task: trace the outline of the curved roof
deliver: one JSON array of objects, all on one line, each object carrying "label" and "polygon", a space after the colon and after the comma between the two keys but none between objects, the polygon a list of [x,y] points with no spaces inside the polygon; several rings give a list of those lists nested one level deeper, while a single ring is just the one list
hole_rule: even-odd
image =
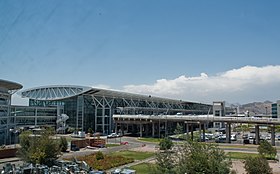
[{"label": "curved roof", "polygon": [[7,88],[5,89],[12,90],[17,90],[22,88],[23,86],[21,84],[5,80],[0,79],[0,87]]},{"label": "curved roof", "polygon": [[30,99],[41,100],[58,100],[67,98],[82,94],[83,93],[88,91],[92,88],[91,87],[79,86],[43,86],[41,87],[33,88],[22,91],[21,94],[22,97],[26,97]]}]

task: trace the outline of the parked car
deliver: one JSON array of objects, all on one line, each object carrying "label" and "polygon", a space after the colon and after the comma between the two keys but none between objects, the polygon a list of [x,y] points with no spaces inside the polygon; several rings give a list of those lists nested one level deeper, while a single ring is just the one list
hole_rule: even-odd
[{"label": "parked car", "polygon": [[248,134],[243,134],[242,138],[244,139],[248,139],[249,138]]},{"label": "parked car", "polygon": [[236,134],[232,134],[231,137],[231,141],[237,141],[237,137]]},{"label": "parked car", "polygon": [[112,133],[108,135],[107,138],[115,138],[120,136],[116,133]]},{"label": "parked car", "polygon": [[226,141],[226,136],[221,136],[215,139],[216,144],[217,143],[225,143]]}]

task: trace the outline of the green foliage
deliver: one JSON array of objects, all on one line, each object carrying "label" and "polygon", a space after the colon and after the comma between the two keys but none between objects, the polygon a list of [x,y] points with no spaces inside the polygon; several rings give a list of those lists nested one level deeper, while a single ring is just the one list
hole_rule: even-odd
[{"label": "green foliage", "polygon": [[26,131],[20,134],[20,143],[21,147],[19,150],[19,154],[23,161],[35,164],[41,164],[52,165],[52,164],[56,158],[57,160],[59,153],[60,155],[60,150],[59,143],[55,140],[50,138],[51,135],[53,135],[53,130],[47,129],[49,130],[43,130],[45,131],[33,135],[30,131]]},{"label": "green foliage", "polygon": [[92,128],[88,128],[88,133],[93,134],[93,129]]},{"label": "green foliage", "polygon": [[62,152],[66,152],[68,147],[68,143],[66,138],[65,137],[61,137],[60,140],[60,147]]},{"label": "green foliage", "polygon": [[104,159],[104,156],[102,152],[100,151],[98,151],[95,156],[96,158],[96,160],[100,160]]},{"label": "green foliage", "polygon": [[183,126],[181,126],[178,122],[175,130],[174,129],[174,134],[177,135],[184,133],[183,132]]},{"label": "green foliage", "polygon": [[255,157],[249,157],[244,161],[245,165],[244,167],[247,173],[250,174],[272,174],[272,168],[270,168],[268,161],[262,156],[259,156]]},{"label": "green foliage", "polygon": [[76,131],[76,129],[72,127],[68,127],[67,129],[67,133],[74,133],[72,132]]},{"label": "green foliage", "polygon": [[216,145],[212,144],[201,143],[189,141],[183,145],[176,148],[173,152],[167,151],[163,153],[158,153],[156,159],[156,164],[155,173],[159,173],[182,174],[182,173],[199,174],[209,173],[214,174],[226,174],[230,173],[231,161],[227,159],[227,157],[223,150],[219,149]]},{"label": "green foliage", "polygon": [[130,163],[134,161],[132,158],[128,158],[121,156],[114,156],[104,155],[104,158],[97,161],[96,154],[92,154],[90,155],[89,155],[81,157],[77,157],[77,160],[81,161],[85,161],[88,165],[94,169],[99,170],[105,170],[116,167]]},{"label": "green foliage", "polygon": [[244,133],[245,132],[249,132],[250,130],[250,128],[248,124],[240,124],[242,125],[238,125],[238,126],[234,128],[234,131],[242,131]]},{"label": "green foliage", "polygon": [[173,143],[169,138],[165,138],[161,140],[159,144],[160,148],[160,150],[168,150],[172,148],[173,144]]},{"label": "green foliage", "polygon": [[137,171],[137,174],[146,174],[151,173],[151,169],[153,166],[153,164],[149,163],[140,163],[142,164],[135,165],[129,168],[132,169]]},{"label": "green foliage", "polygon": [[234,159],[242,159],[244,160],[249,157],[256,157],[260,154],[254,153],[239,152],[228,152],[227,155],[229,158]]},{"label": "green foliage", "polygon": [[280,132],[280,125],[276,125],[275,128],[275,132]]},{"label": "green foliage", "polygon": [[171,152],[170,151],[166,151],[163,153],[161,152],[156,155],[156,165],[154,169],[153,167],[153,173],[170,174],[175,174],[175,169],[176,165],[174,161],[172,159],[173,157]]},{"label": "green foliage", "polygon": [[275,149],[268,141],[264,140],[263,139],[260,143],[260,145],[258,147],[258,151],[261,155],[265,156],[269,156],[270,159],[274,159],[277,153],[276,147]]}]

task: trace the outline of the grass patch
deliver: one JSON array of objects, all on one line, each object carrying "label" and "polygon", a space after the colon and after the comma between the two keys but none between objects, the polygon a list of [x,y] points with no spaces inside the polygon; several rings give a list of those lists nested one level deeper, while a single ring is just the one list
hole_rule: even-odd
[{"label": "grass patch", "polygon": [[106,144],[106,146],[107,148],[112,147],[120,146],[120,144]]},{"label": "grass patch", "polygon": [[138,138],[139,141],[142,141],[154,143],[158,143],[163,139],[159,138]]},{"label": "grass patch", "polygon": [[256,157],[260,154],[256,153],[250,153],[236,152],[228,152],[227,155],[229,157],[232,159],[246,159],[248,157]]},{"label": "grass patch", "polygon": [[[229,157],[232,159],[242,159],[244,160],[248,157],[253,157],[253,158],[258,156],[260,154],[256,153],[251,153],[235,152],[228,152],[227,155]],[[266,159],[269,160],[278,160],[275,158],[271,158],[270,156],[266,156]]]},{"label": "grass patch", "polygon": [[151,152],[145,152],[129,151],[118,151],[120,152],[115,152],[110,154],[110,155],[115,156],[122,156],[126,158],[131,158],[135,160],[143,160],[150,157],[154,156],[155,154]]},{"label": "grass patch", "polygon": [[138,174],[146,174],[151,172],[151,167],[156,164],[146,163],[142,163],[131,167],[129,168],[137,171],[135,172]]},{"label": "grass patch", "polygon": [[252,146],[240,145],[218,145],[219,148],[223,149],[232,148],[247,149],[257,149],[258,146],[254,146],[256,147]]}]

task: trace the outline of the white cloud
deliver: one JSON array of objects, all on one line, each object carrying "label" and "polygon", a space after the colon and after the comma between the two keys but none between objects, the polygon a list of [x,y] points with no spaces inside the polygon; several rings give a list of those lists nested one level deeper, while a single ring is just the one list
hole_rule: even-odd
[{"label": "white cloud", "polygon": [[171,80],[165,79],[161,79],[150,85],[145,84],[139,85],[128,85],[124,86],[124,91],[145,94],[154,95],[162,97],[167,97],[176,99],[180,99],[188,101],[194,101],[211,103],[212,101],[219,100],[224,100],[230,102],[238,102],[242,103],[246,102],[270,100],[274,101],[280,98],[280,96],[277,96],[280,85],[280,65],[275,66],[265,66],[263,67],[247,66],[217,74],[213,76],[209,76],[205,73],[201,73],[200,76],[194,77],[190,77],[183,75]]}]

